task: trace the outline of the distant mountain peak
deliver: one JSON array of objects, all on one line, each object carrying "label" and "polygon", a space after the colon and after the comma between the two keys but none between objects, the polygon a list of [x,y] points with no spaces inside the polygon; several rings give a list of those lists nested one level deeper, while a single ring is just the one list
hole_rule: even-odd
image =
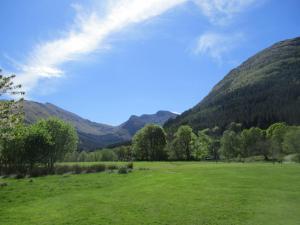
[{"label": "distant mountain peak", "polygon": [[119,126],[124,129],[125,129],[132,135],[134,135],[136,132],[147,124],[157,124],[162,126],[167,121],[176,117],[177,115],[169,111],[161,110],[153,114],[144,114],[140,116],[133,115],[124,123]]},{"label": "distant mountain peak", "polygon": [[40,119],[44,119],[53,116],[57,117],[63,120],[72,124],[76,129],[78,133],[80,140],[80,148],[83,150],[91,150],[123,142],[130,140],[137,131],[144,126],[149,123],[153,123],[157,124],[162,125],[169,119],[175,117],[175,114],[167,111],[160,111],[155,114],[145,114],[141,116],[132,115],[129,120],[119,126],[112,126],[104,124],[93,122],[87,119],[82,118],[74,113],[67,111],[51,103],[42,103],[31,101],[25,100],[24,108],[25,112],[25,122],[29,123],[33,123]]}]

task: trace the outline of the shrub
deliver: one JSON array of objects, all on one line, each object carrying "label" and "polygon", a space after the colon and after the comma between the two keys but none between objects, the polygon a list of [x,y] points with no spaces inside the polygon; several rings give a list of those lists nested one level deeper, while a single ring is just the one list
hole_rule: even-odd
[{"label": "shrub", "polygon": [[265,161],[265,160],[264,156],[260,155],[256,155],[258,156],[253,156],[245,158],[244,161],[247,162],[260,162]]},{"label": "shrub", "polygon": [[131,162],[127,164],[127,168],[129,169],[133,169],[133,163]]},{"label": "shrub", "polygon": [[89,166],[91,167],[89,168],[95,172],[101,172],[105,171],[106,167],[104,164],[98,164],[96,165]]},{"label": "shrub", "polygon": [[25,178],[25,175],[23,173],[20,173],[16,174],[14,178],[17,179],[21,179]]},{"label": "shrub", "polygon": [[300,163],[300,154],[296,154],[292,159],[293,163],[294,162]]},{"label": "shrub", "polygon": [[29,174],[31,176],[29,177],[34,177],[45,176],[49,174],[49,172],[47,168],[41,167],[36,167],[32,169]]},{"label": "shrub", "polygon": [[151,170],[148,168],[140,167],[139,170]]},{"label": "shrub", "polygon": [[86,173],[94,173],[95,172],[93,167],[92,166],[88,166],[86,169]]},{"label": "shrub", "polygon": [[114,170],[118,169],[118,166],[114,165],[108,165],[107,168],[109,170]]},{"label": "shrub", "polygon": [[72,171],[76,174],[80,174],[86,169],[78,165],[74,165],[72,168]]},{"label": "shrub", "polygon": [[121,174],[127,174],[128,172],[127,168],[125,167],[121,167],[118,169],[118,173]]},{"label": "shrub", "polygon": [[60,175],[70,172],[72,172],[72,167],[66,165],[62,165],[60,166],[56,166],[55,169],[55,174]]}]

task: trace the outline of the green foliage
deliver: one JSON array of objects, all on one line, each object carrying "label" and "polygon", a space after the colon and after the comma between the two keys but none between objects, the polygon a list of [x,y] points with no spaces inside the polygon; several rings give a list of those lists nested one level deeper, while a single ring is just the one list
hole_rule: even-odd
[{"label": "green foliage", "polygon": [[198,137],[194,138],[194,140],[192,144],[193,151],[192,151],[194,155],[194,159],[198,160],[202,160],[206,159],[209,155],[213,146],[212,145],[213,140],[212,139],[208,134],[207,136],[207,129],[203,130],[198,132]]},{"label": "green foliage", "polygon": [[240,123],[232,122],[228,125],[227,130],[234,131],[236,133],[240,133],[242,130],[242,124]]},{"label": "green foliage", "polygon": [[118,161],[131,161],[133,158],[131,146],[119,146],[121,147],[116,147],[114,150],[115,154],[116,153]]},{"label": "green foliage", "polygon": [[190,126],[182,125],[184,126],[180,126],[175,134],[175,137],[172,144],[172,148],[171,157],[176,160],[191,160],[193,155],[193,146],[195,142],[196,136],[193,132],[192,128]]},{"label": "green foliage", "polygon": [[21,125],[17,125],[10,133],[10,138],[3,138],[1,141],[1,146],[0,144],[1,149],[0,160],[0,173],[8,174],[14,172],[22,172],[26,171],[25,152],[25,145],[24,138],[27,134],[27,128]]},{"label": "green foliage", "polygon": [[[23,99],[21,98],[18,100],[0,100],[0,146],[2,140],[11,138],[11,133],[15,126],[22,124],[23,120],[23,110],[22,105]],[[15,85],[13,82],[14,77],[15,79],[15,75],[7,76],[3,75],[1,69],[0,71],[0,97],[10,97],[14,95],[19,96],[25,95],[24,94],[24,92],[20,91],[21,85]],[[0,152],[1,150],[1,145],[0,147]]]},{"label": "green foliage", "polygon": [[235,158],[239,156],[240,156],[241,142],[240,135],[235,132],[230,130],[226,130],[223,135],[221,139],[221,152],[224,157],[224,158],[229,159]]},{"label": "green foliage", "polygon": [[128,173],[128,169],[125,167],[121,167],[118,169],[118,173],[121,174],[127,174]]},{"label": "green foliage", "polygon": [[[77,141],[77,135],[73,127],[55,118],[53,118],[46,120],[42,120],[35,124],[29,126],[17,125],[11,132],[11,138],[2,139],[1,149],[1,163],[0,172],[5,174],[18,173],[24,174],[29,173],[35,173],[36,168],[42,165],[50,172],[54,172],[54,163],[64,158],[65,154],[76,149]],[[40,172],[37,172],[38,175]]]},{"label": "green foliage", "polygon": [[[15,129],[23,123],[23,110],[22,105],[23,99],[21,98],[18,100],[0,100],[0,174],[4,167],[9,168],[8,164],[13,161],[19,165],[20,159],[19,155],[15,157],[19,159],[14,159],[13,155],[17,154],[17,152],[19,148],[15,149],[15,147],[19,147],[17,145],[21,144],[19,132],[16,132]],[[14,95],[20,96],[24,95],[24,92],[20,91],[21,85],[16,85],[12,82],[16,75],[7,76],[3,75],[0,69],[0,98],[5,97],[10,97]],[[9,146],[11,146],[14,152],[9,152]],[[19,137],[15,137],[16,134]]]},{"label": "green foliage", "polygon": [[134,137],[133,140],[132,148],[135,156],[137,160],[146,160],[157,161],[166,159],[166,156],[165,147],[167,143],[166,139],[166,135],[164,131],[160,126],[156,125],[147,125],[139,131],[137,133]]},{"label": "green foliage", "polygon": [[274,124],[273,124],[267,129],[266,134],[270,142],[270,148],[271,156],[273,160],[277,160],[282,158],[284,153],[282,145],[284,138],[286,131],[287,133],[288,127],[285,123],[276,123]]},{"label": "green foliage", "polygon": [[97,150],[92,152],[80,151],[82,152],[77,151],[71,152],[66,154],[63,161],[66,162],[89,162],[110,161],[131,161],[132,159],[132,151],[130,146],[119,146],[121,147],[116,147],[112,149],[105,149]]},{"label": "green foliage", "polygon": [[[179,128],[174,137],[170,136],[167,144],[163,151],[168,153],[168,160],[211,160],[217,161],[221,158],[233,161],[241,161],[245,162],[260,161],[267,161],[271,160],[280,162],[285,159],[285,155],[297,153],[299,141],[299,127],[295,126],[288,126],[283,123],[278,123],[271,125],[266,131],[256,127],[242,130],[240,124],[235,123],[231,123],[227,130],[221,136],[221,130],[217,127],[205,129],[198,132],[198,135],[195,135],[190,126],[183,126]],[[133,146],[120,146],[113,149],[105,149],[92,152],[71,153],[67,155],[66,161],[75,162],[118,161],[145,160],[147,159],[135,156],[132,152]],[[142,139],[146,137],[142,131],[136,140],[140,141],[138,145],[142,151],[138,154],[146,154],[147,148],[147,142]],[[187,151],[191,158],[187,159]]]},{"label": "green foliage", "polygon": [[296,153],[300,154],[300,127],[298,126],[299,127],[293,126],[295,127],[290,127],[286,133],[285,133],[282,145],[284,153]]},{"label": "green foliage", "polygon": [[134,167],[132,162],[129,163],[125,166],[129,169],[133,169],[133,167]]},{"label": "green foliage", "polygon": [[110,150],[106,149],[108,150],[102,150],[102,154],[101,161],[116,161],[117,159],[117,157],[114,151]]},{"label": "green foliage", "polygon": [[269,153],[268,151],[269,145],[268,147],[268,142],[266,138],[266,132],[261,129],[256,127],[253,127],[249,129],[244,129],[241,133],[241,156],[244,157],[252,156],[257,155],[264,155],[267,160],[268,158]]},{"label": "green foliage", "polygon": [[47,163],[49,168],[53,170],[54,163],[59,160],[62,160],[66,154],[66,153],[74,151],[77,149],[78,137],[74,127],[57,118],[50,118],[46,120],[41,120],[37,122],[36,126],[46,130],[46,131],[49,135],[52,142],[53,143],[47,154]]},{"label": "green foliage", "polygon": [[46,164],[49,159],[50,155],[49,154],[54,144],[53,140],[47,129],[39,124],[34,124],[27,128],[27,132],[24,136],[24,156],[25,162],[29,164],[30,171],[31,170],[32,170],[36,163],[42,163]]}]

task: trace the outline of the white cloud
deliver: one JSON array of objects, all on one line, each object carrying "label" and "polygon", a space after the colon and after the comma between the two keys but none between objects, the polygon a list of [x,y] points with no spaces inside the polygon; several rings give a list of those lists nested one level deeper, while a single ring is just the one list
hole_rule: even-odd
[{"label": "white cloud", "polygon": [[95,9],[85,13],[82,6],[76,5],[72,5],[78,13],[75,23],[69,31],[67,31],[65,36],[56,40],[43,43],[36,46],[24,65],[21,65],[21,73],[17,78],[17,82],[22,83],[26,92],[34,87],[40,79],[45,78],[61,77],[65,72],[60,68],[62,64],[71,61],[76,60],[103,47],[105,39],[110,35],[132,24],[138,23],[157,16],[174,7],[186,1],[187,0],[149,0],[145,1],[137,0],[115,0],[109,1],[106,7],[106,13]]},{"label": "white cloud", "polygon": [[205,16],[209,18],[210,22],[217,25],[225,25],[229,23],[233,18],[236,15],[242,12],[247,9],[254,4],[258,2],[257,0],[195,0],[196,3],[200,8],[202,12]]},{"label": "white cloud", "polygon": [[[98,1],[94,0],[94,5],[89,9],[85,6],[76,4],[70,5],[76,10],[77,15],[73,25],[65,30],[63,36],[55,40],[43,42],[34,47],[33,51],[29,55],[24,63],[18,66],[19,70],[17,78],[17,82],[21,83],[27,92],[36,86],[40,80],[60,77],[65,74],[62,66],[68,62],[81,59],[89,54],[107,47],[105,41],[110,35],[123,29],[131,25],[142,22],[160,15],[170,9],[183,3],[190,1],[195,2],[200,8],[203,14],[208,17],[212,23],[219,23],[233,17],[234,15],[243,10],[256,0],[114,0]],[[222,53],[226,52],[229,47],[219,45],[222,43],[228,44],[229,39],[223,39],[215,34],[206,34],[200,38],[196,52],[202,53],[206,52],[215,58],[219,58]],[[216,45],[220,49],[215,49]]]},{"label": "white cloud", "polygon": [[208,55],[209,56],[218,62],[221,63],[224,55],[236,47],[238,43],[239,43],[243,40],[244,36],[242,33],[226,34],[222,33],[208,32],[200,36],[198,40],[197,39],[197,44],[195,49],[194,52],[196,54]]}]

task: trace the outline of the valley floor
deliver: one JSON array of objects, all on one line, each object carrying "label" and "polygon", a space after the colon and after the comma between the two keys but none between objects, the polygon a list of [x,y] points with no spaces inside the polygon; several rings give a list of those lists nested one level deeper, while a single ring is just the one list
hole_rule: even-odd
[{"label": "valley floor", "polygon": [[173,225],[203,225],[295,225],[300,224],[300,164],[294,164],[244,163],[207,163],[185,162],[156,162],[150,163],[136,162],[134,172],[127,174],[110,173],[106,172],[94,174],[51,176],[30,179],[0,179],[0,183],[6,182],[8,186],[0,187],[0,225],[102,225],[106,224],[129,225],[156,224]]}]

